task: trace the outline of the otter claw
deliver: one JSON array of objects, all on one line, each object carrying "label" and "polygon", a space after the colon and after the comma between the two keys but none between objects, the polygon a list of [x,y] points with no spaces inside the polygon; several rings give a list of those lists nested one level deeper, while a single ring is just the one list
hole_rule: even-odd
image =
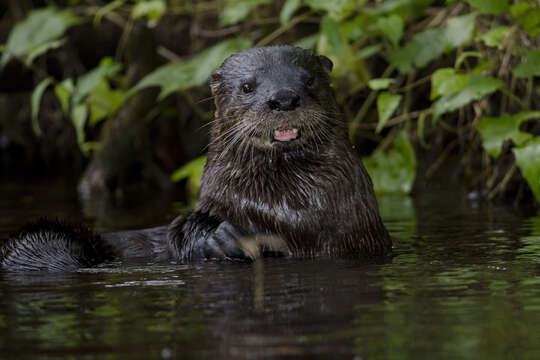
[{"label": "otter claw", "polygon": [[207,259],[219,259],[234,262],[251,262],[264,256],[287,256],[292,253],[283,239],[277,236],[260,234],[256,235],[249,235],[242,229],[233,225],[227,221],[223,221],[215,230],[211,236],[207,238],[204,244],[204,257]]}]

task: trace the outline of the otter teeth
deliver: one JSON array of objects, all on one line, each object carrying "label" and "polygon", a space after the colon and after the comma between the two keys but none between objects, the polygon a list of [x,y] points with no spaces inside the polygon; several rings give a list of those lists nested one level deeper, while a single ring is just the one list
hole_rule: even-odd
[{"label": "otter teeth", "polygon": [[285,128],[281,128],[274,131],[274,140],[276,140],[282,142],[287,142],[296,139],[298,136],[298,129],[296,128],[284,127]]}]

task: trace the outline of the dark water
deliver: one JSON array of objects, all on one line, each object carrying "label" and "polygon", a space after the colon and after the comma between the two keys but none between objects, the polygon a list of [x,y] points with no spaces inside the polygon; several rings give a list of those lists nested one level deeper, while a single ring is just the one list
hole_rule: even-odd
[{"label": "dark water", "polygon": [[[19,359],[323,359],[540,359],[540,215],[510,207],[501,207],[472,202],[454,193],[432,190],[411,199],[398,197],[380,199],[383,217],[395,240],[393,260],[384,264],[370,264],[348,260],[268,260],[250,265],[211,263],[192,265],[120,263],[63,275],[24,275],[0,274],[0,358]],[[2,181],[0,185],[0,237],[4,238],[22,223],[42,215],[82,219],[102,230],[161,224],[174,216],[173,206],[165,199],[152,199],[152,205],[123,204],[123,208],[112,210],[102,204],[79,205],[71,183],[63,181],[26,185],[20,181]]]}]

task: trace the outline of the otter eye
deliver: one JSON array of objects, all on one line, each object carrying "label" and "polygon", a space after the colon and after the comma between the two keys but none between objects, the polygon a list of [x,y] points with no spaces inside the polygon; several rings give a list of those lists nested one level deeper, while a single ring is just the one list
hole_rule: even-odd
[{"label": "otter eye", "polygon": [[248,94],[246,93],[251,93],[253,90],[253,86],[249,83],[243,83],[241,87],[243,93]]},{"label": "otter eye", "polygon": [[312,87],[314,85],[315,81],[313,76],[310,76],[306,81],[306,86],[308,87]]}]

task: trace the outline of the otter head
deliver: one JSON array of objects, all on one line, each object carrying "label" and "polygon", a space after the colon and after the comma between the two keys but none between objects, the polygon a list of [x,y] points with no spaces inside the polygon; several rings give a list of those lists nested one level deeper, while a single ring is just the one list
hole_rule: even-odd
[{"label": "otter head", "polygon": [[225,60],[219,69],[212,74],[209,80],[216,106],[216,122],[213,129],[213,144],[218,151],[229,149],[235,151],[255,148],[264,151],[284,151],[300,148],[304,151],[317,148],[324,143],[336,140],[335,133],[346,134],[345,125],[337,113],[337,107],[331,87],[329,75],[332,69],[332,63],[327,57],[315,55],[312,51],[290,46],[270,46],[272,47],[255,48],[235,53]]}]

